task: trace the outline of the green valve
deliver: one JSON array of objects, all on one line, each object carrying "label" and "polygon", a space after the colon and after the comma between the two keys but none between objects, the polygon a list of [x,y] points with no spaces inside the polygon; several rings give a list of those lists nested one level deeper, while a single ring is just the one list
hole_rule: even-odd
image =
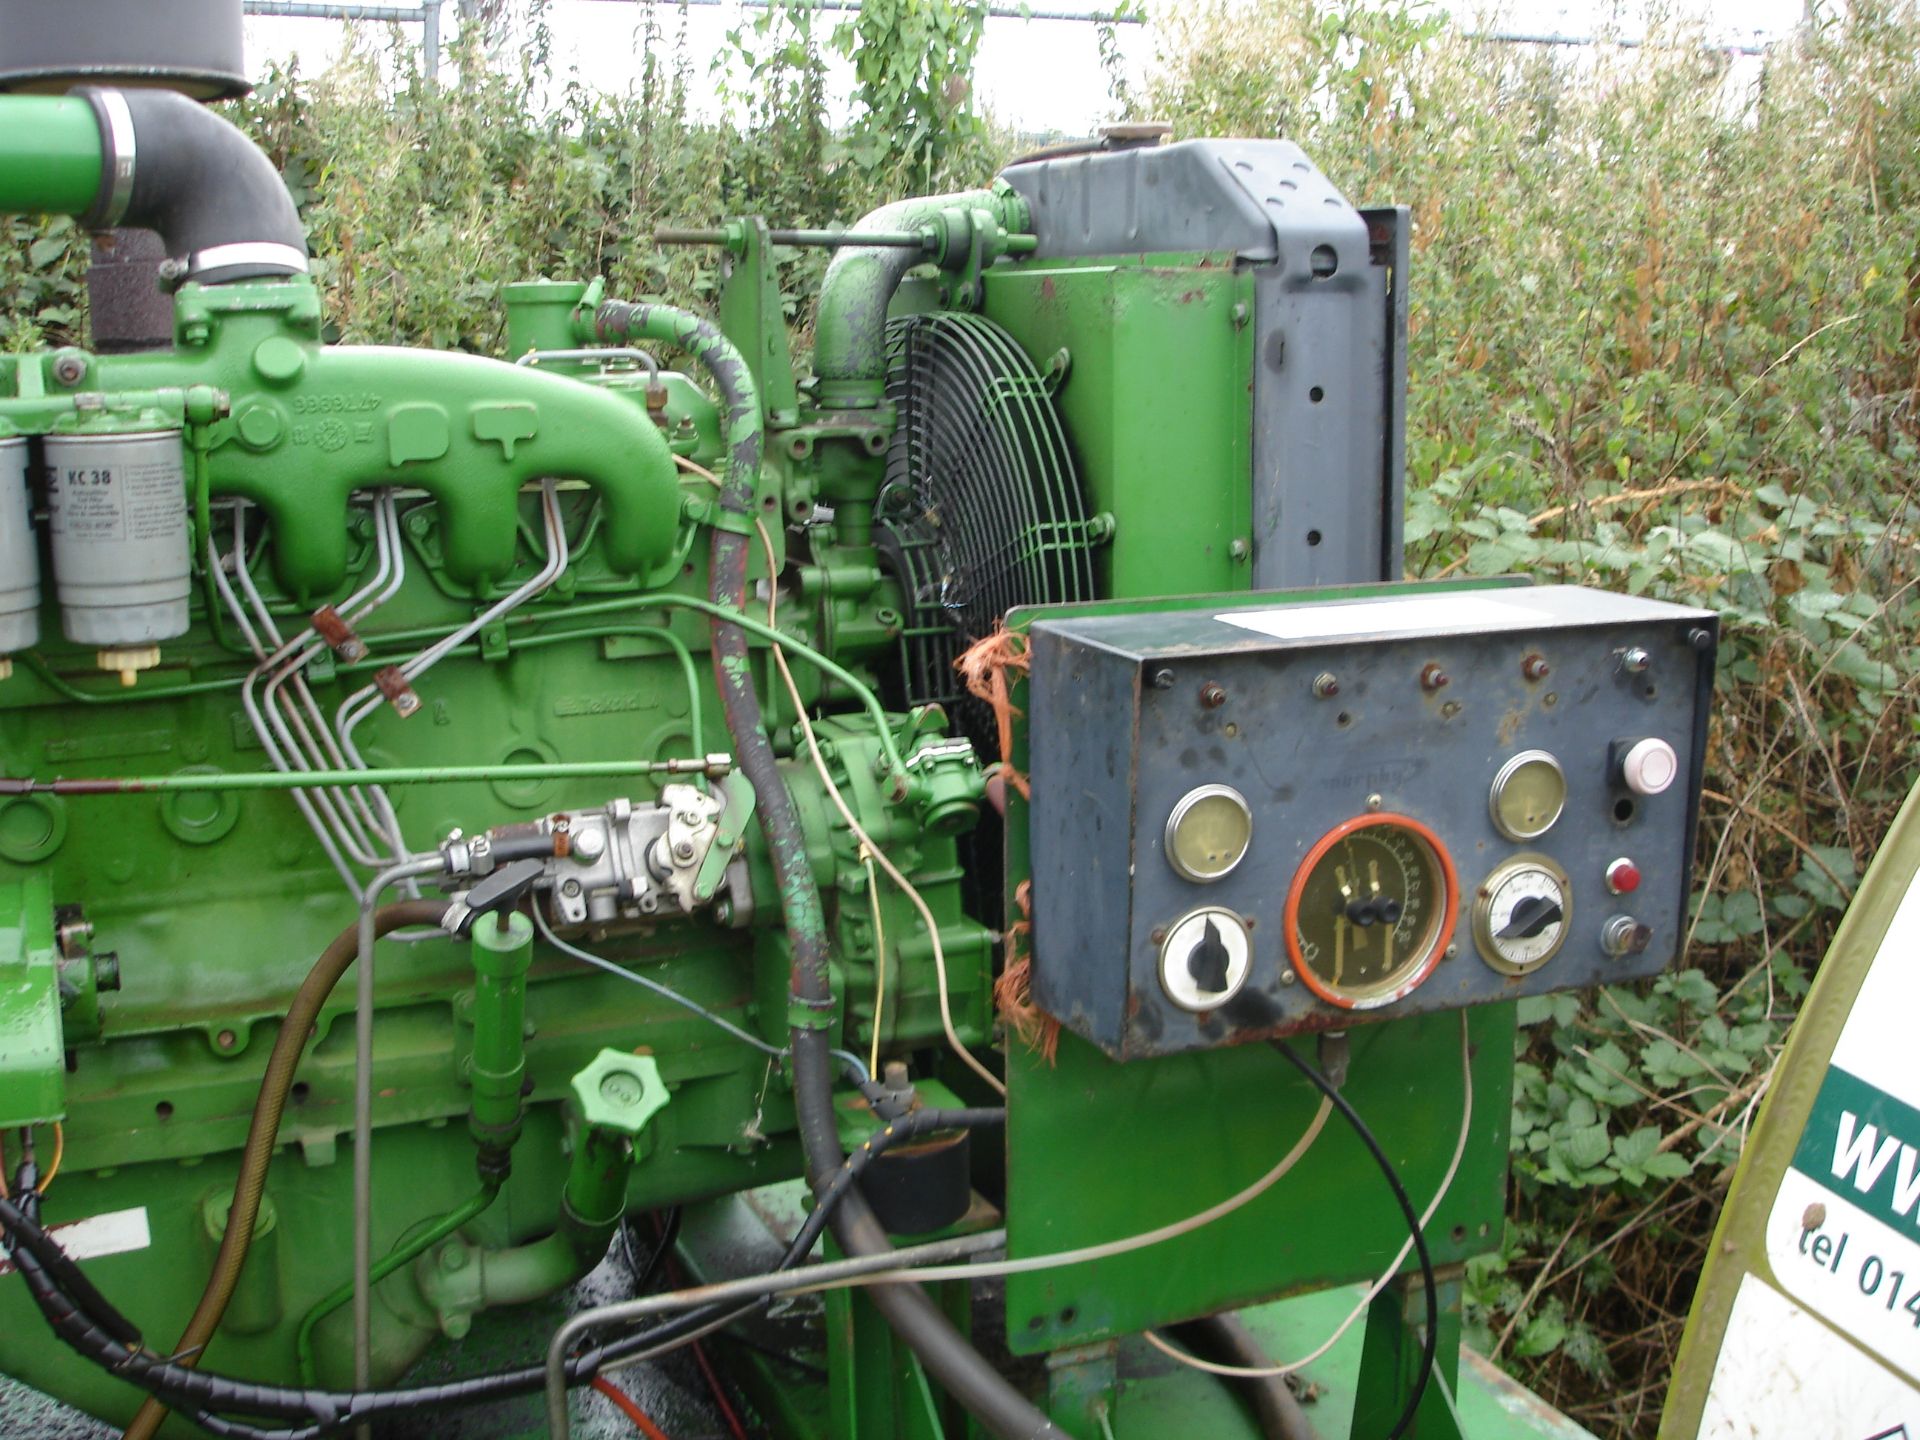
[{"label": "green valve", "polygon": [[573,1078],[572,1088],[583,1119],[589,1127],[637,1137],[670,1098],[655,1061],[651,1056],[637,1056],[607,1047]]}]

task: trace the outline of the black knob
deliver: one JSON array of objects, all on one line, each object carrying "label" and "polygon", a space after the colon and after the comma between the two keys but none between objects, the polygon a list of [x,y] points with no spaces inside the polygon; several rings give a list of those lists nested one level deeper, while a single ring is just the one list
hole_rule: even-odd
[{"label": "black knob", "polygon": [[1206,922],[1204,936],[1188,955],[1189,974],[1202,992],[1218,993],[1227,989],[1230,953],[1214,921],[1210,917]]},{"label": "black knob", "polygon": [[1525,897],[1515,905],[1507,924],[1498,934],[1499,939],[1531,939],[1542,933],[1548,926],[1559,923],[1564,919],[1564,908],[1560,902],[1548,897],[1535,895]]}]

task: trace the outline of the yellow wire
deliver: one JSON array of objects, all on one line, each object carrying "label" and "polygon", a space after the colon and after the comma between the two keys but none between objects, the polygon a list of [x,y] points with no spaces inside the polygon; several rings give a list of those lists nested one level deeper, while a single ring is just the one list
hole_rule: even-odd
[{"label": "yellow wire", "polygon": [[54,1136],[54,1153],[48,1169],[38,1186],[38,1192],[41,1196],[45,1195],[59,1172],[64,1155],[64,1131],[61,1122],[55,1121],[52,1125]]},{"label": "yellow wire", "polygon": [[868,890],[874,935],[875,961],[875,992],[870,1053],[869,1074],[877,1081],[880,1074],[879,1056],[882,1018],[884,1011],[886,968],[887,963],[884,927],[878,893],[878,879],[870,851],[863,845],[861,853],[868,881]]},{"label": "yellow wire", "polygon": [[[947,966],[939,924],[923,896],[862,827],[828,769],[798,687],[787,662],[783,645],[772,646],[772,657],[796,711],[796,716],[814,768],[833,804],[857,842],[917,910],[928,936],[935,973],[940,1014],[945,1037],[954,1054],[1003,1099],[1008,1094],[1005,1084],[963,1045],[952,1019]],[[755,524],[768,564],[768,625],[773,629],[776,619],[777,593],[775,551],[765,523],[756,515]]]},{"label": "yellow wire", "polygon": [[[937,920],[919,892],[876,844],[860,824],[828,770],[782,646],[775,643],[771,654],[792,702],[815,769],[833,803],[861,847],[869,878],[869,894],[873,896],[877,949],[879,942],[879,913],[873,873],[875,861],[915,907],[927,931],[935,967],[940,1011],[945,1036],[955,1054],[1001,1097],[1007,1095],[1005,1084],[972,1054],[960,1040],[952,1019],[944,951]],[[765,554],[768,576],[767,622],[771,629],[777,625],[778,569],[774,547],[765,523],[756,515],[753,520]],[[675,455],[678,466],[720,489],[724,483],[711,471],[688,458]],[[882,951],[877,969],[873,1067],[877,1071],[879,1011],[885,960]]]}]

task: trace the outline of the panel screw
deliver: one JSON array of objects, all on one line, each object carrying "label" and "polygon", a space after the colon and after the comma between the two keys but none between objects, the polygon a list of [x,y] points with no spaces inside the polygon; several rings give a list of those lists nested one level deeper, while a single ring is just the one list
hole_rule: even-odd
[{"label": "panel screw", "polygon": [[1149,937],[1150,942],[1157,945],[1165,943],[1168,932],[1165,926],[1153,928],[1150,932]]},{"label": "panel screw", "polygon": [[1428,662],[1420,671],[1420,682],[1423,688],[1430,692],[1439,690],[1450,684],[1450,677],[1437,662]]},{"label": "panel screw", "polygon": [[1383,806],[1383,797],[1378,793],[1370,793],[1366,798],[1366,808],[1370,811],[1379,811]]},{"label": "panel screw", "polygon": [[1250,553],[1250,544],[1243,538],[1236,538],[1230,542],[1229,549],[1230,557],[1237,561],[1245,560]]},{"label": "panel screw", "polygon": [[1711,648],[1714,642],[1712,633],[1703,627],[1697,627],[1690,630],[1687,637],[1689,644],[1697,651],[1704,652]]},{"label": "panel screw", "polygon": [[61,355],[54,361],[53,372],[55,379],[64,386],[76,384],[85,377],[86,370],[85,363],[80,357],[72,355]]},{"label": "panel screw", "polygon": [[237,1042],[237,1037],[234,1031],[230,1029],[223,1029],[216,1035],[216,1044],[220,1050],[232,1050]]},{"label": "panel screw", "polygon": [[1280,980],[1283,985],[1292,985],[1297,982],[1295,973],[1291,968],[1281,971]]},{"label": "panel screw", "polygon": [[1316,697],[1323,699],[1333,698],[1339,694],[1339,684],[1336,677],[1330,672],[1322,672],[1314,678],[1312,688]]},{"label": "panel screw", "polygon": [[1201,687],[1199,697],[1201,705],[1207,709],[1217,709],[1226,702],[1227,694],[1223,686],[1217,682],[1209,681]]},{"label": "panel screw", "polygon": [[1163,668],[1153,672],[1150,682],[1154,688],[1163,690],[1172,688],[1175,683],[1174,671]]},{"label": "panel screw", "polygon": [[1521,666],[1522,676],[1529,681],[1537,681],[1545,679],[1550,673],[1550,667],[1544,656],[1534,651],[1523,658]]},{"label": "panel screw", "polygon": [[1621,668],[1628,673],[1637,674],[1643,673],[1650,667],[1651,657],[1648,651],[1642,647],[1632,645],[1621,653]]}]

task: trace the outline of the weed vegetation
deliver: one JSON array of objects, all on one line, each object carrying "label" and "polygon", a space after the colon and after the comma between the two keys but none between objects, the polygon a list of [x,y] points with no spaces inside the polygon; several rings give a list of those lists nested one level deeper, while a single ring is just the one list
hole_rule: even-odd
[{"label": "weed vegetation", "polygon": [[[1467,1305],[1472,1340],[1600,1435],[1650,1435],[1713,1219],[1797,1007],[1862,871],[1915,777],[1920,441],[1920,24],[1912,0],[1819,5],[1806,27],[1756,60],[1730,57],[1671,24],[1642,49],[1549,50],[1478,43],[1433,10],[1401,4],[1201,0],[1154,18],[1155,63],[1133,91],[1115,79],[1116,112],[1171,121],[1179,133],[1291,137],[1357,202],[1410,204],[1415,222],[1407,564],[1415,576],[1506,574],[1599,584],[1715,608],[1725,626],[1689,943],[1679,971],[1649,986],[1543,1000],[1525,1007],[1514,1118],[1511,1219],[1500,1253],[1470,1268]],[[398,39],[373,30],[326,74],[271,73],[240,114],[287,172],[311,231],[337,339],[499,350],[501,284],[533,275],[608,275],[613,291],[704,304],[714,283],[710,254],[654,247],[651,230],[752,211],[795,225],[847,221],[884,198],[984,179],[1011,146],[979,117],[969,83],[979,16],[935,0],[869,0],[856,18],[831,22],[796,5],[742,20],[719,62],[686,52],[676,10],[648,7],[628,93],[593,94],[553,75],[540,35],[505,61],[472,44],[430,90]],[[84,239],[69,223],[8,220],[12,243],[0,248],[0,344],[19,350],[84,338]],[[836,51],[856,61],[853,124],[829,123],[823,60]],[[804,329],[820,258],[796,254],[787,264],[790,317]],[[727,118],[695,102],[718,90]]]}]

